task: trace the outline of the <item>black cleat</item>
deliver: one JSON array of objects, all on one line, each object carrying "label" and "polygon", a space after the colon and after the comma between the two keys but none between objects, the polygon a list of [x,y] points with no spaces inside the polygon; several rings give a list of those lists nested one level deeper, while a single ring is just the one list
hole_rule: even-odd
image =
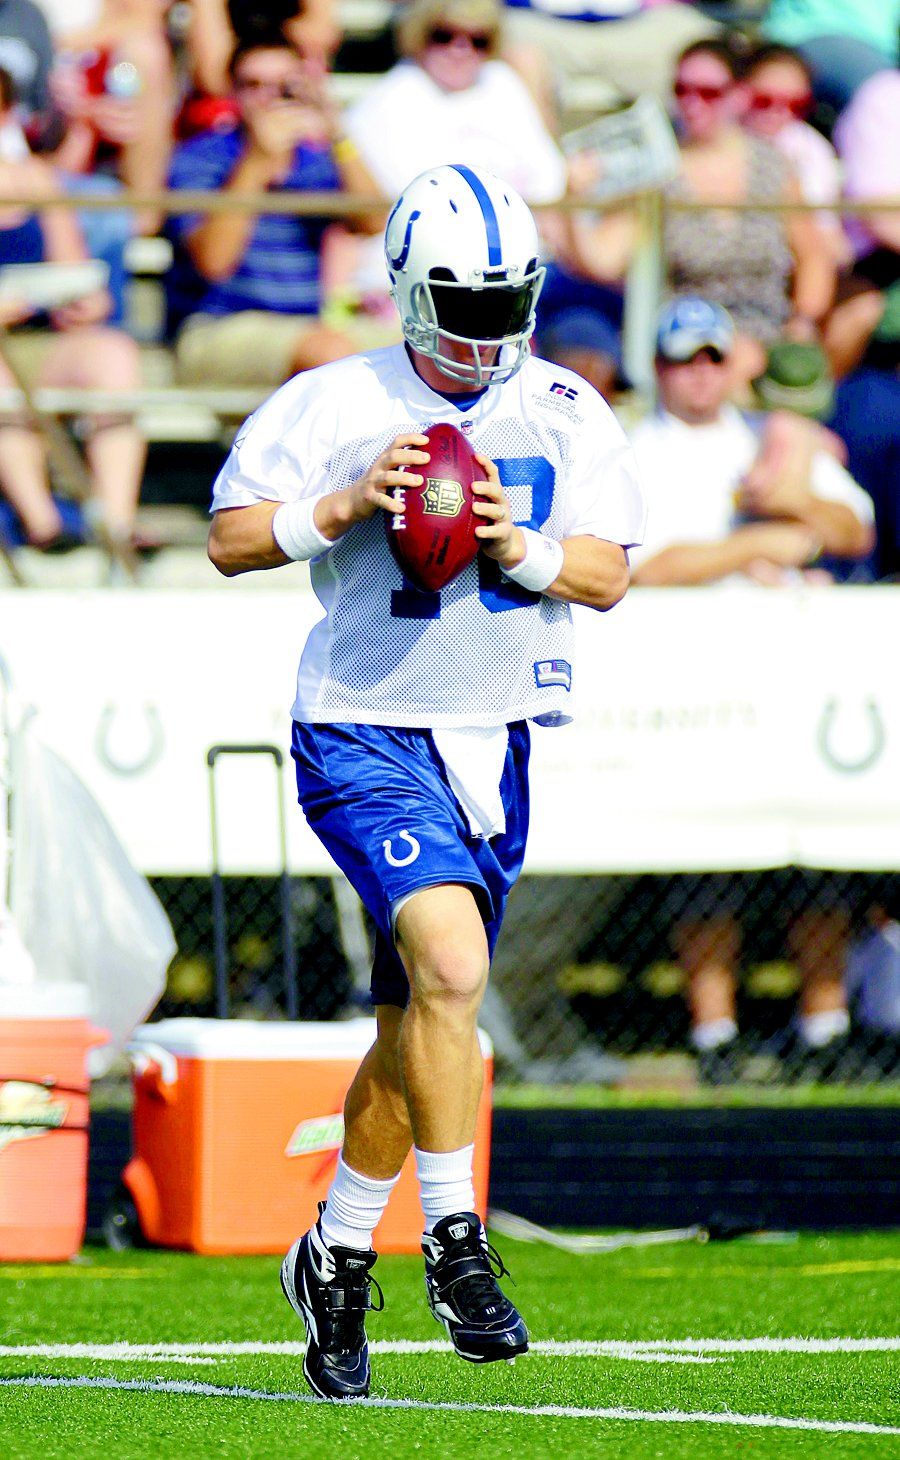
[{"label": "black cleat", "polygon": [[743,1053],[739,1037],[735,1036],[709,1049],[696,1051],[698,1083],[707,1086],[722,1086],[740,1083],[743,1066]]},{"label": "black cleat", "polygon": [[[368,1345],[365,1330],[365,1312],[382,1310],[384,1301],[379,1285],[368,1276],[377,1256],[374,1251],[363,1252],[343,1247],[328,1248],[322,1240],[319,1222],[302,1238],[293,1244],[281,1265],[281,1286],[291,1307],[302,1318],[308,1335],[302,1373],[316,1395],[333,1400],[363,1398],[369,1394],[370,1376]],[[374,1285],[381,1301],[376,1308],[371,1301],[371,1289]]]},{"label": "black cleat", "polygon": [[499,1288],[497,1279],[509,1273],[499,1256],[487,1241],[477,1214],[466,1212],[444,1218],[422,1240],[426,1268],[425,1277],[428,1300],[434,1318],[444,1325],[459,1356],[474,1363],[513,1359],[528,1350],[528,1333],[522,1318]]}]

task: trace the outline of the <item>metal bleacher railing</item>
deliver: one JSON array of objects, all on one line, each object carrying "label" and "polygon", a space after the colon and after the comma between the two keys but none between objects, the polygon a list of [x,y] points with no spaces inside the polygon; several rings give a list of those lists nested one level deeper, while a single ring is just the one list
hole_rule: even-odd
[{"label": "metal bleacher railing", "polygon": [[[593,213],[633,206],[641,218],[640,241],[626,286],[625,351],[629,374],[639,388],[649,388],[652,375],[652,321],[659,302],[663,277],[663,228],[666,211],[797,212],[836,211],[833,204],[749,200],[743,202],[711,203],[668,199],[661,191],[638,192],[605,203],[569,197],[535,207],[535,211],[584,211]],[[371,197],[347,193],[293,192],[238,195],[196,190],[140,195],[126,192],[59,198],[58,205],[87,210],[119,209],[160,211],[168,215],[232,211],[321,217],[339,219],[373,206]],[[172,388],[152,386],[116,400],[130,409],[139,410],[163,403],[190,402],[230,418],[238,417],[259,400],[253,391],[198,386]],[[48,390],[28,392],[20,382],[27,403],[38,415],[71,415],[106,402],[105,392]],[[861,216],[900,209],[900,198],[840,203],[841,214]],[[152,249],[149,273],[157,275],[165,271],[166,252]],[[147,240],[138,240],[132,256],[141,269]],[[2,197],[0,207],[21,205],[21,198]],[[375,200],[389,212],[392,199]],[[5,395],[2,404],[11,404]]]}]

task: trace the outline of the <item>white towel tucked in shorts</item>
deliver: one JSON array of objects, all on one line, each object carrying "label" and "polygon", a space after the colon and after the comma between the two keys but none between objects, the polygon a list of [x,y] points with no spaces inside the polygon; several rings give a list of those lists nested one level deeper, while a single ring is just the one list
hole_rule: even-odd
[{"label": "white towel tucked in shorts", "polygon": [[500,790],[509,739],[506,725],[491,727],[441,728],[432,731],[434,743],[444,763],[452,790],[468,820],[472,837],[489,839],[506,831],[506,821]]}]

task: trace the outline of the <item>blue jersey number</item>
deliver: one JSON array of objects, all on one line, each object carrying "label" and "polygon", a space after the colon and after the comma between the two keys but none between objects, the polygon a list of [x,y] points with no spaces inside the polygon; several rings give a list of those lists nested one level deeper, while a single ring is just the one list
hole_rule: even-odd
[{"label": "blue jersey number", "polygon": [[[531,514],[528,519],[517,521],[517,525],[540,531],[549,518],[552,508],[555,479],[555,470],[549,461],[541,457],[498,458],[496,462],[501,483],[506,488],[529,486],[531,491]],[[538,602],[539,595],[502,578],[500,564],[482,555],[478,555],[479,595],[484,606],[491,612],[500,612]],[[401,618],[431,619],[440,617],[440,592],[424,592],[405,579],[403,588],[391,592],[391,616]]]}]

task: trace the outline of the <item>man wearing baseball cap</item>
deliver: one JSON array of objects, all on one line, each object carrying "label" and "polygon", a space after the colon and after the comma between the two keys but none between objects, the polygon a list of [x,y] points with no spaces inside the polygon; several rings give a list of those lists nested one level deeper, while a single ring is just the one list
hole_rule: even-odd
[{"label": "man wearing baseball cap", "polygon": [[[752,582],[770,585],[799,581],[822,553],[846,560],[864,559],[874,544],[872,502],[823,444],[828,435],[817,425],[783,412],[767,417],[742,412],[729,402],[734,327],[725,309],[702,298],[685,297],[666,305],[658,321],[656,352],[659,405],[631,434],[650,512],[644,545],[630,551],[633,584],[660,587]],[[736,1015],[737,966],[741,939],[739,880],[715,873],[698,884],[695,898],[672,927],[672,942],[684,973],[700,1079],[713,1084],[739,1077],[740,1053]],[[813,888],[803,924],[808,936],[792,944],[802,980],[793,1056],[801,1069],[827,1068],[847,1036],[849,1024],[842,979],[848,926],[844,910],[819,888]],[[821,948],[833,950],[832,967],[822,968]]]},{"label": "man wearing baseball cap", "polygon": [[686,296],[671,301],[661,310],[657,327],[657,356],[672,362],[683,362],[691,360],[703,349],[713,350],[719,362],[728,357],[733,347],[735,331],[731,316],[723,306],[698,297]]},{"label": "man wearing baseball cap", "polygon": [[664,306],[658,322],[655,359],[660,406],[634,429],[632,438],[649,498],[651,523],[643,546],[632,554],[633,582],[661,586],[709,584],[737,575],[767,584],[789,581],[821,556],[854,562],[866,557],[873,547],[872,502],[824,445],[828,437],[815,426],[784,413],[767,418],[741,411],[729,401],[732,385],[729,361],[736,331],[725,308],[701,298],[682,297]]}]

